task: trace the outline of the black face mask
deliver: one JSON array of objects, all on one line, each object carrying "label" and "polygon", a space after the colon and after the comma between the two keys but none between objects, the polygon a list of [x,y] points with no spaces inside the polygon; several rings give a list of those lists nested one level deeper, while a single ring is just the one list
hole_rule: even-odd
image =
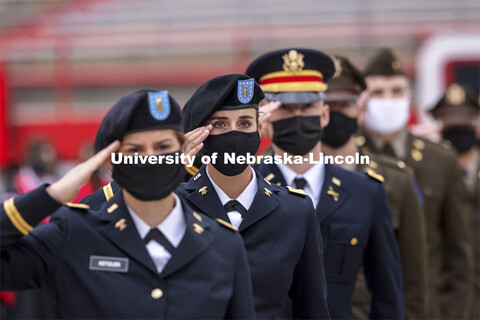
[{"label": "black face mask", "polygon": [[330,113],[330,121],[328,126],[324,128],[324,136],[322,140],[325,144],[334,148],[337,148],[345,144],[355,132],[357,129],[357,119],[349,117],[340,112],[336,111]]},{"label": "black face mask", "polygon": [[320,124],[320,116],[296,116],[294,117],[288,118],[272,122],[274,131],[272,141],[276,145],[287,152],[294,155],[303,155],[309,152],[321,139],[323,135],[323,130]]},{"label": "black face mask", "polygon": [[255,155],[260,145],[260,139],[259,132],[257,131],[249,133],[238,131],[232,131],[217,135],[210,135],[205,139],[204,144],[205,154],[210,155],[215,152],[219,153],[215,164],[212,164],[218,171],[227,176],[234,176],[243,172],[248,166],[248,164],[229,163],[225,164],[225,153],[233,153],[237,156],[241,155],[246,156],[248,152],[251,155]]},{"label": "black face mask", "polygon": [[[125,164],[121,163],[113,166],[112,178],[118,182],[121,187],[125,189],[136,198],[143,201],[150,201],[163,199],[176,189],[183,180],[185,175],[185,167],[182,163],[166,164]],[[164,155],[176,155],[180,156],[181,150]]]},{"label": "black face mask", "polygon": [[458,153],[463,153],[469,150],[478,142],[475,135],[475,131],[470,129],[455,129],[457,130],[443,131],[443,138],[450,141]]}]

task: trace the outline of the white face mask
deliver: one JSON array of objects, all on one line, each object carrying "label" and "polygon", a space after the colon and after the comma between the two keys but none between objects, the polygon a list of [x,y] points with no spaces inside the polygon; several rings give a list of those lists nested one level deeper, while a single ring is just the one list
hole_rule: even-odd
[{"label": "white face mask", "polygon": [[374,131],[384,134],[389,134],[398,131],[407,125],[410,115],[410,96],[392,99],[390,98],[371,98],[367,101],[364,121],[365,119],[365,125]]}]

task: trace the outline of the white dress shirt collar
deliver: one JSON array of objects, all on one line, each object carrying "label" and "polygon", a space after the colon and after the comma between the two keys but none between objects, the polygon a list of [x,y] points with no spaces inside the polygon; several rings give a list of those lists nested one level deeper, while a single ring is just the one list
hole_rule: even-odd
[{"label": "white dress shirt collar", "polygon": [[[175,199],[175,206],[169,214],[157,227],[169,241],[174,247],[178,247],[185,233],[186,229],[186,223],[181,202],[178,196],[174,193],[172,193]],[[144,221],[127,205],[127,208],[138,231],[141,238],[144,239],[150,230],[152,228]]]},{"label": "white dress shirt collar", "polygon": [[222,204],[225,205],[228,201],[233,200],[237,200],[247,211],[252,204],[256,194],[258,190],[257,179],[255,172],[251,167],[252,174],[252,179],[246,187],[239,196],[235,199],[231,199],[213,180],[208,173],[208,165],[206,171],[207,175],[215,190]]},{"label": "white dress shirt collar", "polygon": [[316,208],[320,197],[321,189],[322,189],[325,175],[325,165],[320,160],[319,163],[315,164],[304,173],[302,174],[298,174],[285,164],[281,163],[277,165],[283,176],[288,186],[296,187],[293,181],[297,178],[303,178],[306,180],[307,184],[304,189],[307,194],[312,200],[314,207]]}]

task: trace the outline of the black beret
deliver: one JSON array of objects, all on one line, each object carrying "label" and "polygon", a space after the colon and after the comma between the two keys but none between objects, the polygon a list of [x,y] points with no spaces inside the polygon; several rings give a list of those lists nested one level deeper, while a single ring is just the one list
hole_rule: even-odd
[{"label": "black beret", "polygon": [[320,100],[324,97],[323,93],[327,87],[326,83],[330,80],[335,71],[334,63],[330,57],[326,54],[317,50],[302,48],[287,48],[266,53],[255,60],[247,67],[246,74],[254,78],[261,86],[268,101],[279,101],[285,104],[307,104]]},{"label": "black beret", "polygon": [[360,93],[367,88],[362,72],[355,67],[347,58],[337,55],[332,56],[334,62],[336,71],[333,77],[329,82],[326,94],[326,101],[349,99],[356,99]]},{"label": "black beret", "polygon": [[377,51],[370,59],[366,64],[364,71],[365,77],[377,75],[386,76],[405,75],[405,74],[399,59],[396,56],[391,49],[384,48]]},{"label": "black beret", "polygon": [[430,111],[433,116],[437,119],[442,120],[445,127],[470,125],[473,121],[477,120],[480,113],[480,107],[478,97],[473,90],[465,86],[460,85],[456,83],[452,83],[448,88],[442,97],[438,101]]},{"label": "black beret", "polygon": [[187,102],[183,110],[184,116],[184,131],[188,132],[198,127],[203,126],[214,113],[219,110],[227,110],[247,108],[258,108],[258,104],[264,97],[262,90],[255,80],[243,74],[230,74],[216,77],[207,81],[201,85]]},{"label": "black beret", "polygon": [[182,130],[182,115],[180,107],[174,99],[169,95],[168,91],[159,91],[152,89],[140,89],[121,98],[109,111],[104,118],[97,132],[94,147],[96,153],[107,146],[115,140],[120,140],[128,133],[157,129],[171,129]]}]

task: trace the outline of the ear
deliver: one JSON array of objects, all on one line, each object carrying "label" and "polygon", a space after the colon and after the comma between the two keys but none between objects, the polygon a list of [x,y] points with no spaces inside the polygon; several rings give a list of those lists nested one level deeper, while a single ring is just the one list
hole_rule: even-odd
[{"label": "ear", "polygon": [[325,103],[322,109],[321,108],[320,117],[320,123],[322,128],[325,128],[329,123],[329,118],[330,110],[328,105],[326,104]]},{"label": "ear", "polygon": [[369,98],[369,94],[368,90],[363,90],[365,91],[361,92],[356,102],[357,103],[358,113],[357,118],[357,122],[359,125],[363,125],[364,121],[364,116],[366,108],[366,104]]},{"label": "ear", "polygon": [[261,137],[262,132],[263,124],[259,124],[258,126],[258,130],[260,134]]}]

